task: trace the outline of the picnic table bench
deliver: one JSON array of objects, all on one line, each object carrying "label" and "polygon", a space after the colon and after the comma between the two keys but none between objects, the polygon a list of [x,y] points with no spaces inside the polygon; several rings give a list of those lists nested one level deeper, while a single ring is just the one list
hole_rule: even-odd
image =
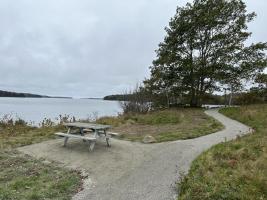
[{"label": "picnic table bench", "polygon": [[[89,150],[92,151],[94,148],[97,139],[101,137],[103,138],[104,137],[106,141],[108,147],[110,147],[110,145],[109,140],[112,135],[118,135],[115,133],[107,132],[107,130],[112,127],[108,125],[95,124],[89,123],[73,122],[75,123],[66,123],[62,124],[65,125],[68,129],[67,133],[65,133],[59,132],[54,134],[65,138],[64,141],[64,146],[66,146],[69,138],[72,138],[81,139],[85,142],[88,142],[89,146]],[[92,133],[88,136],[84,134],[89,133],[87,132]]]}]

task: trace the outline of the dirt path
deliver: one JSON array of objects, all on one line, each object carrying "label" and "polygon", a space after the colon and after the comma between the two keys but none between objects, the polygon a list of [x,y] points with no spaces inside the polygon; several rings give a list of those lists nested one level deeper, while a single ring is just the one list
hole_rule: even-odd
[{"label": "dirt path", "polygon": [[76,195],[73,199],[96,200],[166,200],[177,199],[176,181],[179,179],[179,174],[188,171],[191,163],[200,153],[216,144],[224,141],[233,139],[238,135],[244,134],[249,132],[250,128],[238,122],[219,114],[217,110],[209,110],[205,112],[225,125],[225,129],[216,133],[189,140],[183,140],[171,142],[149,145],[138,143],[134,143],[112,139],[112,148],[106,148],[104,142],[98,142],[94,151],[89,153],[87,147],[79,141],[70,141],[67,148],[63,148],[61,139],[49,141],[20,148],[18,149],[25,153],[38,157],[43,157],[49,160],[54,160],[62,162],[67,167],[77,168],[85,171],[89,174],[89,178],[86,182],[86,188],[80,193]]}]

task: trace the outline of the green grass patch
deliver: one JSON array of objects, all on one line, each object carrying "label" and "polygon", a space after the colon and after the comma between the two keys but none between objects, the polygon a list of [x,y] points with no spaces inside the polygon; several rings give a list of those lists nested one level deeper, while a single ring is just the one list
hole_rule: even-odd
[{"label": "green grass patch", "polygon": [[256,130],[254,133],[241,137],[240,137],[233,141],[222,143],[213,147],[199,156],[193,163],[188,175],[187,175],[179,186],[180,194],[179,200],[248,200],[255,199],[260,200],[267,199],[267,115],[267,105],[255,105],[236,108],[223,108],[220,112],[230,117],[246,124],[252,127]]},{"label": "green grass patch", "polygon": [[16,147],[23,146],[31,144],[36,143],[49,139],[55,138],[54,133],[60,131],[66,131],[66,128],[62,126],[58,125],[56,126],[42,127],[36,128],[38,127],[32,127],[25,124],[16,124],[12,125],[8,124],[9,125],[0,124],[0,149],[8,149]]},{"label": "green grass patch", "polygon": [[46,164],[40,160],[34,159],[33,158],[19,153],[15,151],[0,151],[0,200],[26,200],[53,199],[64,200],[71,199],[72,194],[73,194],[79,190],[81,186],[81,177],[79,172],[69,170],[59,167],[55,164]]},{"label": "green grass patch", "polygon": [[158,142],[170,141],[182,139],[189,139],[194,138],[212,133],[222,129],[223,125],[216,120],[210,117],[205,114],[203,109],[184,109],[172,109],[162,110],[150,112],[146,114],[133,114],[121,115],[117,117],[103,117],[97,120],[97,123],[113,125],[113,129],[112,131],[120,133],[120,138],[123,139],[133,141],[142,141],[145,135],[149,135],[153,136],[156,140]]},{"label": "green grass patch", "polygon": [[146,114],[136,114],[136,113],[120,115],[117,117],[103,117],[98,119],[96,123],[112,125],[116,127],[120,125],[128,123],[137,124],[151,125],[168,124],[172,124],[179,123],[181,119],[180,118],[182,117],[181,113],[180,113],[173,109],[174,110],[167,110],[153,111]]},{"label": "green grass patch", "polygon": [[42,127],[38,128],[29,126],[25,123],[0,123],[0,196],[0,200],[26,200],[53,199],[64,200],[71,199],[72,196],[81,189],[82,176],[78,172],[66,169],[65,169],[56,163],[45,164],[42,160],[35,159],[29,156],[14,151],[14,148],[40,142],[49,139],[54,138],[54,133],[58,131],[65,131],[64,127],[59,125],[57,126]]}]

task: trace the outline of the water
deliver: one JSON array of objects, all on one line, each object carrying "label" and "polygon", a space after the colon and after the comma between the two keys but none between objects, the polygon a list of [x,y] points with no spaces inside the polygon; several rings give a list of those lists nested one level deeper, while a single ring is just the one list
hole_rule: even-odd
[{"label": "water", "polygon": [[118,102],[114,101],[95,100],[89,99],[71,99],[49,98],[0,98],[0,115],[1,119],[5,114],[10,114],[14,117],[18,117],[28,122],[34,122],[32,123],[37,124],[45,118],[48,118],[54,121],[58,118],[60,114],[65,115],[73,116],[77,119],[84,119],[105,116],[114,116],[121,112],[121,109]]},{"label": "water", "polygon": [[206,104],[201,106],[204,108],[210,109],[215,108],[221,108],[226,106],[224,105],[214,105],[210,104]]}]

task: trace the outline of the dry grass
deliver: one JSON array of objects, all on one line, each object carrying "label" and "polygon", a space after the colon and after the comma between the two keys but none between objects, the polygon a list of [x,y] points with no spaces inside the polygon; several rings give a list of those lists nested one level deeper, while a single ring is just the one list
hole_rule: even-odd
[{"label": "dry grass", "polygon": [[61,126],[41,127],[40,128],[34,127],[29,126],[21,124],[11,125],[1,125],[0,123],[0,149],[8,149],[12,148],[31,144],[40,142],[49,139],[55,138],[53,133],[60,131],[65,131],[65,127]]},{"label": "dry grass", "polygon": [[123,115],[116,117],[106,117],[98,119],[96,123],[109,124],[113,125],[112,131],[120,133],[120,138],[132,141],[141,141],[145,135],[152,135],[159,142],[176,140],[181,139],[187,139],[194,138],[215,132],[222,129],[223,127],[219,122],[212,118],[206,115],[202,109],[171,109],[169,110],[164,110],[151,112],[147,114],[139,114]]},{"label": "dry grass", "polygon": [[220,110],[222,113],[228,116],[244,123],[252,127],[256,130],[254,133],[235,140],[217,145],[204,153],[196,159],[193,163],[189,173],[184,179],[180,187],[180,200],[242,200],[262,200],[267,199],[267,117],[267,105],[255,105],[238,108],[228,108]]}]

